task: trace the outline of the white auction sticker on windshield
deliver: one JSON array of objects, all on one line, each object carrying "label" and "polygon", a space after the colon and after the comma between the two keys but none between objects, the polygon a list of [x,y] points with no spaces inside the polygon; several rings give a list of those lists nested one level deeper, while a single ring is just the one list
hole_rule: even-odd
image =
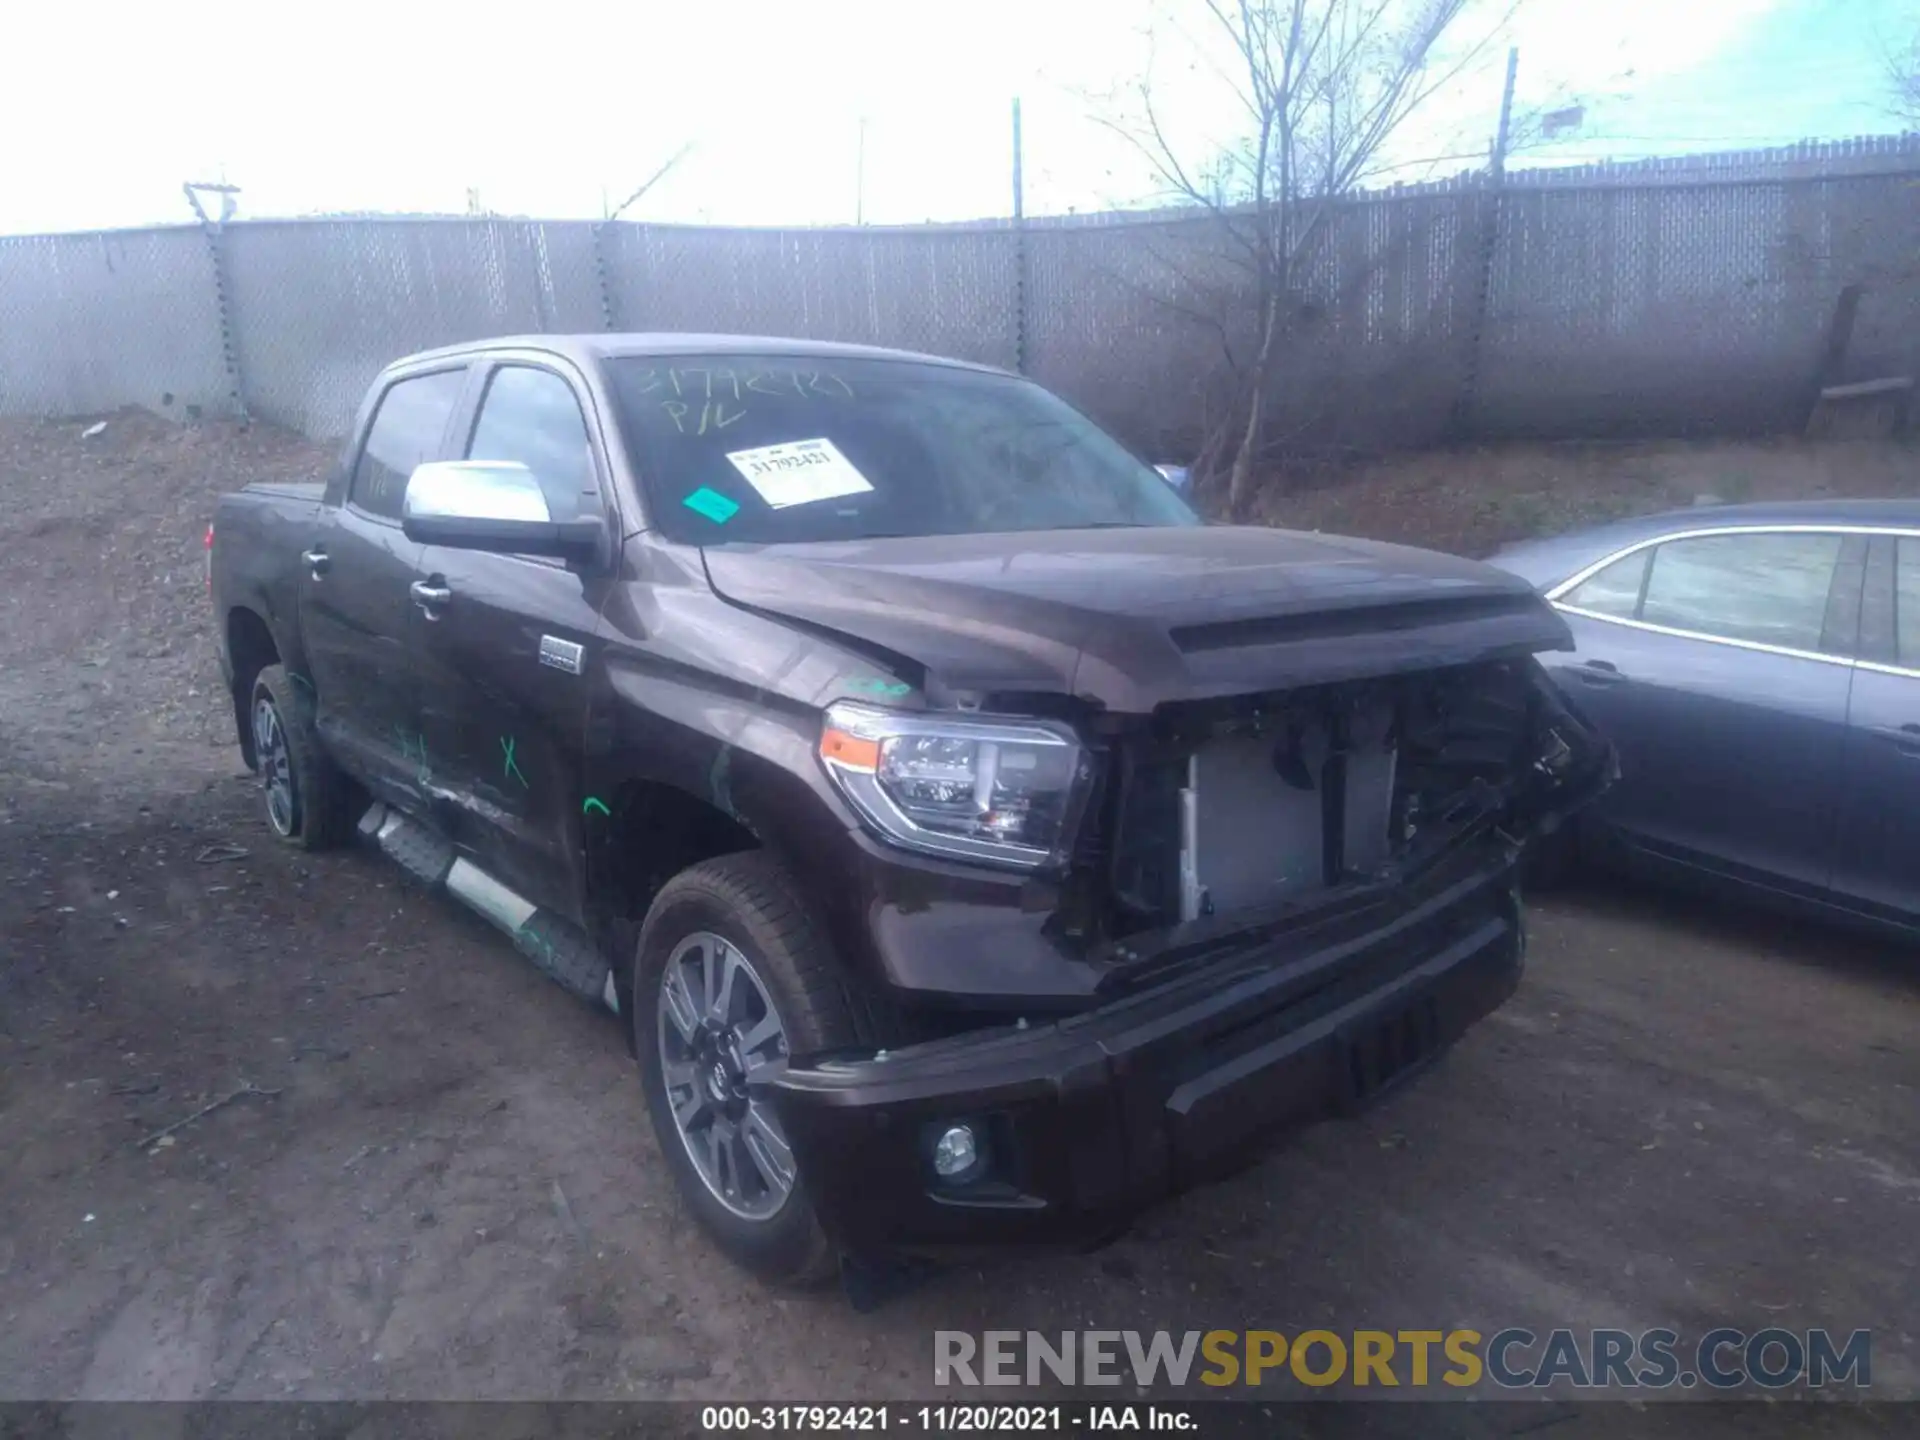
[{"label": "white auction sticker on windshield", "polygon": [[871,491],[873,487],[829,439],[821,438],[784,443],[729,453],[725,456],[772,509],[778,509]]}]

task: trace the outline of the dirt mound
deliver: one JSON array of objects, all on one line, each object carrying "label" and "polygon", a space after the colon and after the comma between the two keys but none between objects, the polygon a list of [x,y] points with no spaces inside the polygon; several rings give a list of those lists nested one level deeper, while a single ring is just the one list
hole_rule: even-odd
[{"label": "dirt mound", "polygon": [[1876,498],[1920,495],[1920,445],[1871,441],[1815,443],[1784,439],[1763,441],[1517,444],[1389,455],[1332,470],[1278,475],[1264,499],[1260,518],[1279,526],[1358,535],[1483,557],[1505,543],[1633,515],[1692,505],[1703,495],[1728,503],[1797,498]]},{"label": "dirt mound", "polygon": [[88,435],[96,420],[0,420],[0,743],[0,792],[71,779],[75,771],[118,790],[117,777],[148,789],[158,775],[203,777],[232,767],[231,723],[219,680],[204,580],[204,535],[218,496],[257,479],[318,479],[331,459],[331,451],[274,427],[215,423],[181,426],[136,410],[105,417],[105,429]]}]

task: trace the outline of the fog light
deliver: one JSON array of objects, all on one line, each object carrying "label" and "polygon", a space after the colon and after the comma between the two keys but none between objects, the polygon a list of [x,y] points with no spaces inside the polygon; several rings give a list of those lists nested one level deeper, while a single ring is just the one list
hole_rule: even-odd
[{"label": "fog light", "polygon": [[973,1129],[964,1123],[947,1128],[938,1138],[933,1148],[932,1162],[935,1173],[944,1179],[953,1180],[968,1176],[976,1167],[978,1160],[978,1146]]}]

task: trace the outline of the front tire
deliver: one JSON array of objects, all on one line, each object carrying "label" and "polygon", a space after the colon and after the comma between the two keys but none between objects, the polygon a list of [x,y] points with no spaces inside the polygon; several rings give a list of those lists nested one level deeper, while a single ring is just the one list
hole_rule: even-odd
[{"label": "front tire", "polygon": [[262,669],[255,679],[249,705],[255,765],[260,781],[268,826],[281,841],[312,851],[341,844],[352,830],[352,787],[323,751],[314,727],[310,698],[294,684],[284,667],[276,664]]},{"label": "front tire", "polygon": [[661,1149],[690,1209],[715,1244],[740,1266],[775,1284],[816,1285],[835,1274],[838,1257],[807,1199],[806,1188],[769,1100],[752,1097],[746,1080],[756,1068],[789,1056],[837,1048],[885,1046],[894,1031],[861,999],[813,919],[796,882],[776,861],[752,851],[705,861],[678,874],[659,892],[641,929],[635,957],[631,1012],[634,1044],[650,1118]]}]

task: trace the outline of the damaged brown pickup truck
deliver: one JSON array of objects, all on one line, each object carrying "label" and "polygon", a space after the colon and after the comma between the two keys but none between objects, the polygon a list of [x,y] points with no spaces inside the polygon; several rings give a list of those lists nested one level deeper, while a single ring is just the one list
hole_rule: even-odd
[{"label": "damaged brown pickup truck", "polygon": [[687,335],[513,338],[410,357],[380,375],[326,485],[253,487],[221,503],[210,557],[212,589],[240,740],[278,835],[309,846],[361,837],[487,917],[562,985],[625,1016],[662,1158],[719,1248],[769,1278],[814,1279],[835,1262],[995,1243],[1096,1241],[1169,1192],[1240,1161],[1276,1132],[1359,1106],[1420,1069],[1518,984],[1525,946],[1514,868],[1525,844],[1608,783],[1612,752],[1543,680],[1532,653],[1569,644],[1562,622],[1523,582],[1464,559],[1338,537],[1204,525],[1154,470],[1039,386],[985,367],[845,346]]}]

